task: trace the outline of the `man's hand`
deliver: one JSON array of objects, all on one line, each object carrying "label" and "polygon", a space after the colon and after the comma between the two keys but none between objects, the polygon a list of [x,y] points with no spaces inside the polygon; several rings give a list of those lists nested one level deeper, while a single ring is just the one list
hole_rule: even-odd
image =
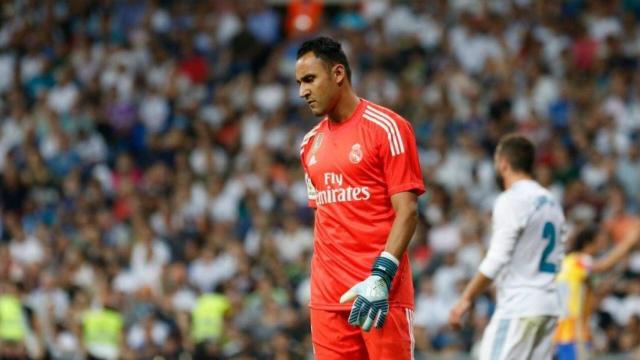
[{"label": "man's hand", "polygon": [[475,298],[492,283],[492,279],[488,277],[481,272],[477,272],[476,274],[466,287],[461,297],[451,310],[449,316],[449,323],[454,329],[458,329],[462,327],[462,318],[469,310]]},{"label": "man's hand", "polygon": [[461,297],[451,310],[449,316],[449,324],[455,329],[460,329],[462,326],[462,318],[469,310],[471,306],[471,301]]},{"label": "man's hand", "polygon": [[388,300],[390,287],[398,267],[396,258],[391,259],[385,256],[380,256],[375,260],[372,270],[372,275],[363,281],[355,285],[341,296],[340,301],[341,304],[355,299],[351,309],[348,321],[350,325],[361,327],[365,331],[369,331],[374,324],[377,329],[383,326],[389,310]]},{"label": "man's hand", "polygon": [[388,312],[388,292],[387,285],[381,277],[372,275],[365,280],[357,284],[340,297],[340,303],[345,303],[355,298],[349,317],[348,321],[350,325],[363,327],[361,328],[368,332],[373,324],[379,329],[384,323]]}]

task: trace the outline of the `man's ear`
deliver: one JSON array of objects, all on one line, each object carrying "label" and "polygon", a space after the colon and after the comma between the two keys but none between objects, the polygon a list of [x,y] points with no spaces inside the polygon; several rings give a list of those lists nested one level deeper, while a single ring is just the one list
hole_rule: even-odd
[{"label": "man's ear", "polygon": [[343,64],[335,64],[332,68],[332,74],[335,81],[338,85],[342,85],[344,82],[346,78],[346,70]]},{"label": "man's ear", "polygon": [[499,165],[503,174],[504,174],[510,170],[510,165],[506,157],[501,157],[499,161]]}]

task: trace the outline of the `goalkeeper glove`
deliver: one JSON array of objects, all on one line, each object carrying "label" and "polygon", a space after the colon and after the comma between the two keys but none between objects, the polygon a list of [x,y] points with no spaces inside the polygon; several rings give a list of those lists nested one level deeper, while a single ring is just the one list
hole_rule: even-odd
[{"label": "goalkeeper glove", "polygon": [[383,326],[389,310],[388,298],[392,281],[396,273],[398,266],[398,260],[394,256],[384,251],[380,256],[376,258],[372,268],[371,274],[368,278],[354,286],[342,295],[340,299],[341,304],[356,298],[352,306],[348,321],[350,325],[361,327],[365,331],[369,331],[374,324],[378,329]]}]

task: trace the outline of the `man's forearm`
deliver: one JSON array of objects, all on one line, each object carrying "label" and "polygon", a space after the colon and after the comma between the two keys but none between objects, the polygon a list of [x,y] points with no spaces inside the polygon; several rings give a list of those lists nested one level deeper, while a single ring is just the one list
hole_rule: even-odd
[{"label": "man's forearm", "polygon": [[417,211],[409,209],[397,213],[387,240],[385,251],[393,255],[398,261],[404,253],[415,231],[417,224]]},{"label": "man's forearm", "polygon": [[469,283],[466,287],[462,295],[462,298],[467,300],[472,301],[481,293],[492,283],[492,279],[486,276],[482,272],[477,272],[473,279]]},{"label": "man's forearm", "polygon": [[597,260],[593,266],[592,270],[594,273],[598,273],[610,270],[612,268],[628,254],[631,250],[640,240],[640,222],[635,222],[630,232],[627,232],[622,242],[618,244],[606,255],[602,258]]},{"label": "man's forearm", "polygon": [[458,329],[462,327],[463,323],[462,318],[472,307],[475,298],[491,284],[492,279],[484,275],[482,272],[478,271],[472,280],[469,282],[460,298],[453,307],[449,315],[449,323],[453,328]]}]

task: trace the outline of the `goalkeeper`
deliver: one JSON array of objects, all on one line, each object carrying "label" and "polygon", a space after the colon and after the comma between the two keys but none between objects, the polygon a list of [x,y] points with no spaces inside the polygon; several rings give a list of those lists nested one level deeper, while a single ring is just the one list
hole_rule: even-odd
[{"label": "goalkeeper", "polygon": [[414,342],[412,332],[413,287],[409,262],[405,250],[414,232],[417,221],[417,196],[425,191],[418,158],[415,137],[409,122],[390,110],[358,97],[351,87],[349,65],[340,44],[331,39],[322,37],[306,41],[298,51],[295,74],[300,96],[308,105],[313,114],[323,119],[303,137],[300,153],[306,180],[310,206],[315,208],[314,251],[311,267],[311,295],[310,308],[312,341],[316,359],[412,359]]}]

